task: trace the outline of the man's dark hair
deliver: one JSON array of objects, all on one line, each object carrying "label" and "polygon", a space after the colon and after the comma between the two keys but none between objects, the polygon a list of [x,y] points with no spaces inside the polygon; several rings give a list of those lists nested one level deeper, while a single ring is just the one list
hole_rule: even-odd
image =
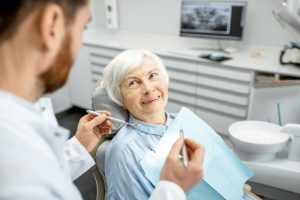
[{"label": "man's dark hair", "polygon": [[36,9],[41,7],[47,4],[52,3],[59,5],[63,10],[68,23],[72,21],[78,9],[85,4],[89,0],[5,0],[0,2],[0,42],[11,37],[25,18]]}]

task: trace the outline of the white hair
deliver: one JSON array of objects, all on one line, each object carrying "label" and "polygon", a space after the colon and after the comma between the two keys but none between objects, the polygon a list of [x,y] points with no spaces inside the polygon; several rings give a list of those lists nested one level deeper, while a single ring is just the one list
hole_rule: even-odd
[{"label": "white hair", "polygon": [[169,77],[167,71],[163,62],[157,55],[146,50],[127,50],[122,52],[118,55],[104,68],[103,75],[103,80],[102,85],[106,88],[108,95],[112,101],[121,106],[123,106],[123,100],[120,89],[121,84],[124,79],[128,73],[129,69],[135,68],[142,64],[145,57],[152,59],[162,73],[168,85],[169,82]]}]

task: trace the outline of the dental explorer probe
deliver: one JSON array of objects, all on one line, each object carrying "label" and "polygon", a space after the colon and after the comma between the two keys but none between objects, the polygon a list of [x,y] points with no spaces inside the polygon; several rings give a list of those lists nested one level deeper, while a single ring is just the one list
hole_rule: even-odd
[{"label": "dental explorer probe", "polygon": [[[110,116],[106,116],[106,118],[112,121],[122,124],[126,124],[131,126],[135,126],[123,120],[118,119]],[[102,114],[95,111],[90,110],[86,110],[86,112],[93,115],[97,115],[97,116]]]}]

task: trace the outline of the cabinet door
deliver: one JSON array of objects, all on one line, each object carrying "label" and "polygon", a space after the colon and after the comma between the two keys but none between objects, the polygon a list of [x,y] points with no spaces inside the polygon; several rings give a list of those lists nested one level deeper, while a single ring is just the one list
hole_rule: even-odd
[{"label": "cabinet door", "polygon": [[197,62],[194,61],[164,56],[166,57],[162,57],[166,66],[168,73],[170,77],[169,90],[169,98],[167,106],[167,111],[173,113],[178,113],[180,109],[184,106],[195,112],[196,98],[196,89],[195,85],[196,81],[196,68]]},{"label": "cabinet door", "polygon": [[177,113],[183,106],[187,107],[194,112],[211,126],[215,130],[219,133],[227,135],[229,126],[236,121],[244,120],[247,118],[252,81],[253,83],[254,72],[250,70],[239,69],[222,65],[218,63],[203,63],[199,61],[191,59],[180,58],[172,56],[162,56],[170,76],[169,95],[169,101],[167,107],[168,111]]},{"label": "cabinet door", "polygon": [[248,112],[249,100],[254,72],[249,70],[245,70],[221,65],[217,63],[205,63],[199,62],[197,68],[196,91],[197,102],[196,103],[196,113],[219,133],[227,135],[229,126],[236,121],[245,120],[247,117]]},{"label": "cabinet door", "polygon": [[61,88],[50,94],[45,95],[46,97],[50,97],[52,102],[53,108],[53,109],[56,114],[64,111],[72,107],[71,101],[69,93],[69,83],[68,83]]},{"label": "cabinet door", "polygon": [[112,59],[122,51],[122,49],[106,47],[90,45],[88,47],[90,52],[90,56],[91,74],[91,80],[93,85],[96,86],[97,81],[101,82],[103,71],[107,64],[108,66],[109,62],[111,62]]},{"label": "cabinet door", "polygon": [[[253,95],[251,104],[250,108],[249,119],[254,120],[268,121],[279,125],[279,118],[281,118],[281,125],[284,125],[288,123],[295,123],[300,124],[300,108],[299,104],[300,100],[300,85],[298,84],[296,85],[281,86],[269,87],[253,88]],[[280,112],[278,112],[278,106],[279,104]]]},{"label": "cabinet door", "polygon": [[108,48],[100,46],[90,45],[85,45],[80,52],[77,60],[71,72],[70,77],[70,92],[71,100],[72,104],[84,108],[91,108],[91,94],[95,88],[98,81],[101,81],[103,70],[106,65],[122,50],[120,49]]},{"label": "cabinet door", "polygon": [[71,102],[74,105],[84,108],[91,108],[91,94],[93,86],[91,82],[91,78],[90,59],[90,55],[88,47],[84,46],[79,53],[79,54],[75,63],[71,71],[69,78],[69,86]]}]

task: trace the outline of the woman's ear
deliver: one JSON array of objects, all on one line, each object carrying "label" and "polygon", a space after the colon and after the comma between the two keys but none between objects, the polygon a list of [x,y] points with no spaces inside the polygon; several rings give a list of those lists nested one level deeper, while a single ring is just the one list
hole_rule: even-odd
[{"label": "woman's ear", "polygon": [[48,53],[56,55],[59,50],[66,32],[66,28],[64,12],[60,6],[53,4],[47,4],[41,11],[39,23],[39,27],[40,37],[42,44],[43,49]]}]

